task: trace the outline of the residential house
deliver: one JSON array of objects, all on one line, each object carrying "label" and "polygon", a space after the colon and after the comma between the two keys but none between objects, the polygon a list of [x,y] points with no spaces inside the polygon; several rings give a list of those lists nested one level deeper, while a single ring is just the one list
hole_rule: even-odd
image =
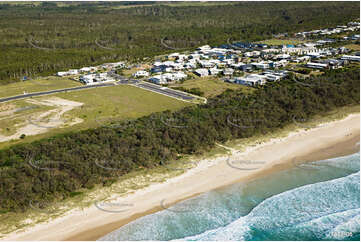
[{"label": "residential house", "polygon": [[352,61],[360,62],[360,56],[343,55],[341,58],[341,60],[345,60]]},{"label": "residential house", "polygon": [[210,75],[218,75],[221,71],[222,73],[222,70],[215,67],[211,68],[209,70]]},{"label": "residential house", "polygon": [[233,75],[234,71],[234,69],[230,68],[225,68],[223,71],[223,75],[224,75],[228,76]]},{"label": "residential house", "polygon": [[132,75],[135,77],[148,77],[149,76],[149,72],[142,70],[140,70],[136,72]]},{"label": "residential house", "polygon": [[79,71],[76,69],[71,69],[68,71],[68,75],[74,75],[79,74]]},{"label": "residential house", "polygon": [[328,64],[321,63],[309,62],[306,64],[306,67],[316,69],[325,69],[329,67]]},{"label": "residential house", "polygon": [[251,63],[255,68],[260,69],[266,69],[270,68],[270,63],[261,62],[257,63],[258,62],[255,62]]},{"label": "residential house", "polygon": [[60,76],[61,77],[69,75],[68,72],[57,72],[57,76]]},{"label": "residential house", "polygon": [[258,85],[264,85],[266,82],[266,77],[262,75],[255,74],[251,74],[249,75],[244,77],[240,77],[235,79],[235,83],[242,84],[242,85],[246,85],[254,87]]},{"label": "residential house", "polygon": [[197,68],[194,72],[195,74],[201,77],[208,76],[209,74],[209,73],[208,69],[202,68],[198,69]]}]

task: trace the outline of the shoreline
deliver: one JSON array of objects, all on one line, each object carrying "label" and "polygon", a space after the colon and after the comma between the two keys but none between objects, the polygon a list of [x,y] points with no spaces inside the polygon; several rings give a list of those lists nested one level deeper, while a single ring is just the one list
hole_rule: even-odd
[{"label": "shoreline", "polygon": [[[191,169],[179,176],[170,179],[162,183],[151,185],[134,193],[114,201],[133,205],[129,210],[118,213],[105,212],[92,206],[81,211],[76,210],[68,214],[45,223],[38,224],[20,233],[12,232],[0,240],[95,240],[138,218],[164,209],[160,202],[166,201],[166,207],[208,191],[221,188],[242,181],[247,181],[279,171],[294,167],[301,162],[306,162],[341,156],[359,152],[360,130],[360,114],[352,114],[343,119],[331,122],[309,130],[292,131],[287,137],[271,139],[270,141],[254,146],[249,147],[243,152],[232,152],[231,157],[256,161],[264,160],[268,162],[263,164],[257,169],[253,169],[251,163],[240,169],[233,168],[227,163],[229,156],[224,156],[202,160],[196,168]],[[242,169],[247,167],[253,170]]]}]

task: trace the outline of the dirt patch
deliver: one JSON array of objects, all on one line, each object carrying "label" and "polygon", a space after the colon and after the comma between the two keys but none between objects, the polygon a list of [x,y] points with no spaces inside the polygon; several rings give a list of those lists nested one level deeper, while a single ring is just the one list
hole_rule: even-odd
[{"label": "dirt patch", "polygon": [[[64,117],[65,113],[75,108],[79,107],[83,105],[83,103],[68,100],[56,97],[46,99],[38,100],[33,99],[25,100],[29,103],[35,105],[39,105],[52,107],[53,109],[43,112],[38,112],[30,114],[25,123],[15,125],[19,127],[15,134],[8,136],[0,135],[0,142],[8,141],[14,139],[19,139],[21,135],[34,135],[47,132],[49,129],[61,127],[65,125],[69,126],[82,122],[83,120],[79,118],[72,119],[68,117]],[[8,110],[10,111],[6,111],[7,114],[11,114],[12,110]]]},{"label": "dirt patch", "polygon": [[2,104],[0,104],[0,112],[9,111],[13,109],[15,109],[16,106],[14,104],[10,104],[4,103]]}]

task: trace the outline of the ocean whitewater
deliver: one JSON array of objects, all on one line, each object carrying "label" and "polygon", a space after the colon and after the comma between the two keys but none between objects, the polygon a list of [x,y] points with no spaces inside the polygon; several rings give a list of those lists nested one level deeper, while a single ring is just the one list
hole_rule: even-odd
[{"label": "ocean whitewater", "polygon": [[276,173],[260,179],[245,183],[239,183],[192,198],[153,214],[138,219],[104,236],[100,240],[236,240],[354,240],[360,240],[360,153],[301,165],[293,169]]}]

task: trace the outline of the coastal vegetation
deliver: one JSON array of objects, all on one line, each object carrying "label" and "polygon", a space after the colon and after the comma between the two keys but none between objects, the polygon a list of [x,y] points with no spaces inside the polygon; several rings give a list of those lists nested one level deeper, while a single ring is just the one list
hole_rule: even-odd
[{"label": "coastal vegetation", "polygon": [[114,122],[102,127],[76,132],[67,133],[25,144],[21,144],[0,150],[0,208],[2,213],[27,210],[34,201],[46,203],[63,200],[72,196],[79,190],[92,188],[96,186],[107,186],[115,182],[121,177],[131,172],[176,164],[186,155],[200,155],[215,147],[215,143],[225,143],[233,140],[267,134],[296,122],[300,123],[317,115],[325,114],[337,108],[358,105],[360,101],[360,89],[359,84],[360,74],[358,66],[351,66],[343,69],[326,71],[324,75],[314,76],[305,80],[296,78],[292,76],[277,83],[268,83],[252,92],[245,93],[243,89],[226,91],[215,97],[209,98],[207,104],[186,107],[176,112],[163,111],[133,120]]},{"label": "coastal vegetation", "polygon": [[[157,4],[149,2],[107,3],[45,3],[16,3],[0,4],[0,36],[3,41],[0,47],[0,84],[19,81],[25,76],[32,77],[45,76],[72,68],[77,68],[122,60],[137,63],[148,57],[169,53],[175,49],[191,49],[203,44],[218,45],[225,44],[227,40],[258,41],[266,39],[271,39],[274,34],[287,32],[291,34],[295,32],[333,26],[353,20],[359,17],[359,2],[241,2],[233,3],[207,3],[203,4],[195,3],[183,3],[175,4],[171,3]],[[167,48],[162,41],[172,48]]]}]

